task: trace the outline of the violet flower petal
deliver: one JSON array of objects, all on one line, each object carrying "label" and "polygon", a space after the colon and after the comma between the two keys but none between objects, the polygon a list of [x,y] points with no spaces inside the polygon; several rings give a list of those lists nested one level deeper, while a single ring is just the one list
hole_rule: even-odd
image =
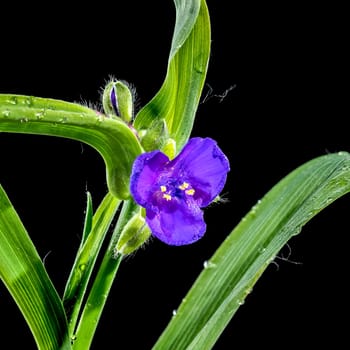
[{"label": "violet flower petal", "polygon": [[116,89],[115,86],[113,86],[110,93],[110,101],[113,109],[116,115],[118,116],[120,115],[119,110],[118,102],[116,93]]},{"label": "violet flower petal", "polygon": [[146,221],[150,228],[153,235],[165,243],[171,245],[179,246],[193,243],[202,237],[206,230],[206,225],[203,219],[203,211],[194,203],[185,203],[182,201],[174,199],[170,201],[165,201],[164,205],[158,210],[154,211],[151,209],[147,210]]},{"label": "violet flower petal", "polygon": [[153,193],[154,187],[157,183],[158,178],[164,168],[165,164],[169,161],[168,157],[159,151],[154,151],[152,152],[144,153],[137,157],[133,165],[131,178],[130,185],[130,190],[132,195],[137,203],[144,207],[146,207],[149,202],[149,198]]},{"label": "violet flower petal", "polygon": [[174,168],[173,177],[178,178],[183,177],[195,189],[195,193],[194,197],[198,202],[201,207],[204,207],[214,200],[217,195],[221,192],[225,184],[227,176],[227,172],[230,170],[229,161],[213,139],[209,138],[201,138],[197,137],[189,140],[189,141],[177,157],[168,164],[168,168]]}]

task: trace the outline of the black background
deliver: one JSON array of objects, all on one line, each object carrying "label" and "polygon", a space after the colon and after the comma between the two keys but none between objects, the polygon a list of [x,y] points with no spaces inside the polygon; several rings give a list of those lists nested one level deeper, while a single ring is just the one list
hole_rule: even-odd
[{"label": "black background", "polygon": [[[332,152],[350,151],[348,120],[349,116],[348,25],[345,9],[335,4],[240,5],[236,2],[208,0],[212,26],[212,50],[204,94],[213,92],[199,108],[192,135],[215,138],[230,160],[231,170],[224,193],[228,203],[213,206],[205,211],[208,230],[204,238],[193,246],[169,247],[156,240],[122,264],[91,349],[113,348],[150,349],[207,260],[244,214],[280,179],[299,165],[315,157]],[[0,93],[14,93],[74,101],[99,103],[101,89],[110,75],[129,81],[136,87],[139,107],[143,106],[158,90],[164,78],[175,15],[172,1],[116,3],[112,6],[101,2],[74,9],[69,6],[51,4],[37,10],[33,5],[4,8],[1,13]],[[333,348],[346,341],[345,322],[349,309],[347,280],[348,274],[347,249],[349,198],[345,196],[322,212],[304,227],[301,234],[294,237],[265,272],[215,346],[215,350],[263,346],[274,349],[331,343]],[[62,293],[78,244],[83,221],[86,189],[91,192],[96,206],[106,192],[104,165],[98,154],[87,146],[71,140],[27,135],[0,134],[0,182],[7,192],[35,244],[58,291]],[[12,349],[26,343],[26,349],[35,349],[35,345],[22,317],[5,288],[0,286],[1,336],[12,344]]]}]

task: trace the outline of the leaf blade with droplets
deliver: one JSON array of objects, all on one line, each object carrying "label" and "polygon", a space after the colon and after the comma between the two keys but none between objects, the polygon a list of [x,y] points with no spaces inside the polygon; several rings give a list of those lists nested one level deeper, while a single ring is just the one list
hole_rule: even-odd
[{"label": "leaf blade with droplets", "polygon": [[132,165],[135,158],[143,151],[136,135],[127,124],[120,120],[108,118],[99,112],[78,104],[52,99],[28,96],[4,94],[0,94],[0,132],[22,133],[55,136],[73,139],[86,143],[98,151],[105,161],[108,188],[112,194],[121,199],[130,198],[129,181]]},{"label": "leaf blade with droplets", "polygon": [[205,265],[204,269],[194,284],[165,330],[156,343],[153,350],[176,348],[190,350],[199,349],[204,350],[212,348],[216,341],[258,279],[272,260],[291,237],[299,233],[304,225],[314,216],[333,202],[350,191],[350,155],[345,152],[317,157],[297,168],[273,187],[241,221],[217,250],[213,256]]},{"label": "leaf blade with droplets", "polygon": [[66,319],[62,303],[31,240],[2,187],[0,185],[0,276],[21,311],[29,326],[39,349],[43,350],[56,349],[63,349],[67,350],[71,349]]}]

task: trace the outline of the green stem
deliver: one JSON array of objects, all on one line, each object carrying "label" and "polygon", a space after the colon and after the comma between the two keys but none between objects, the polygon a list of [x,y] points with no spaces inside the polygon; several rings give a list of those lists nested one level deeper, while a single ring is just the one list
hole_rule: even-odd
[{"label": "green stem", "polygon": [[108,296],[115,277],[123,257],[120,253],[115,257],[114,249],[120,233],[125,225],[132,216],[135,210],[136,206],[132,200],[124,201],[124,204],[110,242],[103,259],[99,270],[96,276],[78,325],[73,346],[72,346],[74,350],[89,350],[99,321]]}]

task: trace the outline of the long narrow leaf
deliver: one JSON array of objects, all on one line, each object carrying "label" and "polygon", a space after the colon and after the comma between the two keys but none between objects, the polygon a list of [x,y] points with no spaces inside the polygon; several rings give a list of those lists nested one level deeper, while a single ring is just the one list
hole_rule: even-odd
[{"label": "long narrow leaf", "polygon": [[91,192],[87,192],[87,200],[86,207],[84,224],[83,233],[81,241],[80,248],[78,249],[81,249],[85,242],[88,236],[91,231],[93,220],[93,208],[92,197],[90,193]]},{"label": "long narrow leaf", "polygon": [[115,247],[122,229],[135,213],[136,203],[132,200],[124,202],[116,225],[100,266],[98,270],[83,310],[82,311],[75,335],[75,340],[72,346],[73,350],[81,350],[90,349],[92,341],[109,294],[118,270],[123,257],[123,254],[115,254]]},{"label": "long narrow leaf", "polygon": [[86,289],[89,281],[97,258],[103,243],[106,234],[118,208],[120,203],[115,197],[108,193],[101,203],[93,218],[91,231],[78,252],[65,289],[63,300],[69,324],[70,335],[73,335],[76,323]]},{"label": "long narrow leaf", "polygon": [[320,157],[310,161],[295,170],[281,181],[254,207],[232,232],[209,261],[180,306],[177,312],[155,345],[153,349],[194,349],[199,350],[211,349],[219,336],[265,269],[287,241],[294,235],[299,233],[303,225],[324,208],[337,199],[350,191],[350,155],[344,152]]},{"label": "long narrow leaf", "polygon": [[0,185],[0,276],[9,291],[14,299],[26,320],[30,328],[39,349],[43,350],[66,349],[70,349],[70,341],[67,330],[67,324],[62,304],[56,291],[31,240],[21,222],[2,187]]},{"label": "long narrow leaf", "polygon": [[142,149],[133,131],[121,120],[108,118],[98,112],[86,107],[76,104],[58,100],[18,95],[0,95],[0,131],[58,136],[78,140],[86,143],[95,148],[103,156],[107,169],[107,183],[110,191],[119,198],[129,198],[129,180],[132,164],[137,155],[141,153]]},{"label": "long narrow leaf", "polygon": [[138,129],[146,129],[154,119],[165,119],[169,131],[170,137],[175,140],[179,150],[185,144],[190,135],[203,86],[206,75],[210,51],[210,24],[208,10],[204,0],[175,0],[176,10],[176,20],[171,48],[169,57],[168,68],[165,80],[161,88],[154,98],[136,115],[135,126]]}]

